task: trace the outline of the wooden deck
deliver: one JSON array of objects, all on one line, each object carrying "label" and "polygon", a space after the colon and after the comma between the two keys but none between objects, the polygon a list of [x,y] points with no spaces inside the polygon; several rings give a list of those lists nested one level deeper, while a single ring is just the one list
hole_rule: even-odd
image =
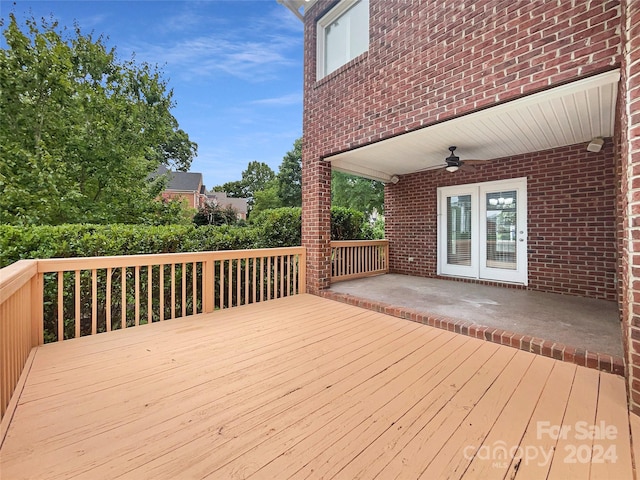
[{"label": "wooden deck", "polygon": [[0,478],[9,479],[129,478],[133,479],[250,478],[368,478],[633,479],[632,450],[624,380],[620,377],[309,295],[300,295],[210,314],[174,320],[37,347],[0,453]]}]

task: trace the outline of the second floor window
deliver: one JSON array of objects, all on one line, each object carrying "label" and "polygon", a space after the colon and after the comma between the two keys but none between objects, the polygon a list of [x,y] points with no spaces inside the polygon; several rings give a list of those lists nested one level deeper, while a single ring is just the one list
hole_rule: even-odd
[{"label": "second floor window", "polygon": [[318,21],[318,48],[317,63],[318,67],[317,78],[321,79],[359,55],[367,51],[369,46],[369,0],[343,0]]}]

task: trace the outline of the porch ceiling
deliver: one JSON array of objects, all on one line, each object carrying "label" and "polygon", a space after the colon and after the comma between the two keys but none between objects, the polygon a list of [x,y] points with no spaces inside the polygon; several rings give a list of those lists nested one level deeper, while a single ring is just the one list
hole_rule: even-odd
[{"label": "porch ceiling", "polygon": [[456,153],[463,161],[472,159],[489,160],[587,142],[596,137],[611,137],[614,131],[616,100],[620,75],[619,69],[580,80],[417,130],[325,158],[337,170],[383,181],[389,181],[393,175],[407,174],[444,163],[450,145],[458,146]]}]

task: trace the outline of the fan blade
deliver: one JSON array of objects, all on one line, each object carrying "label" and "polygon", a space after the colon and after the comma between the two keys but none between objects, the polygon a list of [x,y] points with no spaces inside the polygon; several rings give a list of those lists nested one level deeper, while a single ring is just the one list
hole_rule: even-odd
[{"label": "fan blade", "polygon": [[439,169],[447,167],[447,164],[441,164],[439,165],[431,166],[415,171],[418,172],[433,170]]}]

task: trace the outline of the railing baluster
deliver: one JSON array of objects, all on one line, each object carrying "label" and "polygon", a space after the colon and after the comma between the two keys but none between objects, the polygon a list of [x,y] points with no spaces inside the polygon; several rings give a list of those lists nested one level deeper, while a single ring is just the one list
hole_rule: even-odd
[{"label": "railing baluster", "polygon": [[64,272],[58,272],[57,277],[58,290],[57,295],[58,301],[57,299],[58,325],[57,324],[58,330],[57,337],[58,335],[58,341],[64,341]]},{"label": "railing baluster", "polygon": [[153,324],[153,265],[147,265],[147,324]]},{"label": "railing baluster", "polygon": [[176,298],[176,292],[175,269],[175,263],[171,263],[171,269],[170,267],[171,277],[170,281],[171,283],[171,314],[170,318],[173,319],[175,318]]},{"label": "railing baluster", "polygon": [[253,257],[252,267],[253,265],[252,274],[252,287],[253,303],[256,303],[257,295],[257,287],[256,283],[257,269],[257,257]]},{"label": "railing baluster", "polygon": [[81,298],[80,270],[75,270],[75,332],[75,338],[79,338],[81,335],[80,320],[81,322],[81,310],[80,306]]},{"label": "railing baluster", "polygon": [[192,264],[192,314],[198,314],[197,305],[197,265],[195,261]]},{"label": "railing baluster", "polygon": [[140,268],[137,264],[134,269],[134,325],[139,327],[140,321]]},{"label": "railing baluster", "polygon": [[273,272],[271,266],[271,256],[268,256],[267,259],[267,300],[271,300],[272,299],[271,292],[271,287],[273,275]]},{"label": "railing baluster", "polygon": [[123,329],[127,328],[127,305],[126,284],[126,277],[127,271],[126,267],[122,267],[121,270],[121,328]]},{"label": "railing baluster", "polygon": [[225,267],[224,269],[225,261],[221,259],[220,264],[220,275],[219,273],[220,281],[220,297],[219,301],[220,303],[219,307],[221,310],[224,309],[225,292]]},{"label": "railing baluster", "polygon": [[280,297],[284,297],[285,296],[284,291],[284,279],[285,275],[284,266],[284,255],[280,255]]},{"label": "railing baluster", "polygon": [[260,296],[259,301],[264,301],[265,289],[265,258],[261,256],[260,261]]},{"label": "railing baluster", "polygon": [[165,304],[164,299],[164,284],[165,264],[161,263],[159,266],[159,320],[164,322],[164,309],[165,311],[164,304]]},{"label": "railing baluster", "polygon": [[228,262],[228,294],[227,305],[230,309],[233,305],[232,301],[233,297],[233,275],[232,271],[233,267],[233,261],[231,258]]},{"label": "railing baluster", "polygon": [[105,301],[106,331],[108,332],[112,330],[112,310],[111,299],[112,291],[111,293],[112,285],[112,268],[108,266],[106,274],[106,290]]},{"label": "railing baluster", "polygon": [[287,288],[286,289],[286,296],[290,296],[292,295],[291,288],[290,276],[291,260],[291,256],[287,255],[285,260],[286,266],[286,276],[285,283]]},{"label": "railing baluster", "polygon": [[186,317],[186,264],[182,262],[182,275],[181,292],[182,298],[181,296],[182,312],[182,317]]},{"label": "railing baluster", "polygon": [[236,263],[236,302],[235,306],[239,306],[241,303],[241,260],[237,258]]},{"label": "railing baluster", "polygon": [[92,298],[91,303],[92,303],[91,326],[91,332],[94,336],[97,332],[97,305],[98,301],[97,286],[97,269],[92,269]]},{"label": "railing baluster", "polygon": [[249,284],[249,277],[250,261],[249,257],[248,257],[244,259],[245,265],[245,277],[244,282],[245,288],[244,303],[245,305],[249,303],[249,289],[250,285]]}]

